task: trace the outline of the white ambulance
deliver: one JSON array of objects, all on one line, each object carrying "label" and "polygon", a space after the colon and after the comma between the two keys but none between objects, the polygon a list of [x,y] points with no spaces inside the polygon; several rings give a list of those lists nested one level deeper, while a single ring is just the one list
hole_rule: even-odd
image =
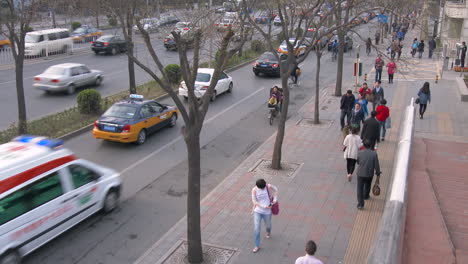
[{"label": "white ambulance", "polygon": [[121,189],[121,181],[119,173],[115,171],[76,157],[70,150],[63,148],[63,141],[31,136],[20,136],[11,142],[0,145],[0,264],[12,263],[13,264],[20,263],[21,258],[98,211],[110,212],[117,206]]}]

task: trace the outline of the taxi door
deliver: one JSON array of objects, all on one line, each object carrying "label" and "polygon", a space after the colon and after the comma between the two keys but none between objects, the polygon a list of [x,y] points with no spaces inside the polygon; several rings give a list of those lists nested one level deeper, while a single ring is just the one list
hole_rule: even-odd
[{"label": "taxi door", "polygon": [[146,103],[141,107],[139,115],[139,126],[146,129],[148,133],[150,133],[156,130],[158,125],[160,121],[159,117],[159,113],[150,103]]}]

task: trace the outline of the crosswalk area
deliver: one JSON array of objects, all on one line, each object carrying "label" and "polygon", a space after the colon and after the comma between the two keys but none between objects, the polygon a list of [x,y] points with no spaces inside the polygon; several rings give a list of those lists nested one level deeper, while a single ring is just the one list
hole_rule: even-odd
[{"label": "crosswalk area", "polygon": [[[397,81],[404,81],[431,80],[435,80],[436,77],[440,79],[440,70],[439,61],[425,58],[421,59],[417,58],[407,58],[397,61],[397,72],[395,73],[394,80]],[[382,79],[388,80],[388,76],[385,72]]]}]

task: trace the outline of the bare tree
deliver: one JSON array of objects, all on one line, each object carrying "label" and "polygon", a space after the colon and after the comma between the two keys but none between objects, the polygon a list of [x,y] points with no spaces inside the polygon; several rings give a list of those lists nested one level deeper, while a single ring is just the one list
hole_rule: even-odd
[{"label": "bare tree", "polygon": [[33,16],[37,10],[38,2],[37,0],[3,0],[0,18],[0,25],[3,24],[7,28],[5,34],[11,42],[11,50],[15,63],[15,77],[17,94],[18,112],[18,134],[25,134],[27,131],[27,123],[26,104],[24,92],[24,85],[23,74],[25,54],[25,38],[26,34],[29,29]]}]

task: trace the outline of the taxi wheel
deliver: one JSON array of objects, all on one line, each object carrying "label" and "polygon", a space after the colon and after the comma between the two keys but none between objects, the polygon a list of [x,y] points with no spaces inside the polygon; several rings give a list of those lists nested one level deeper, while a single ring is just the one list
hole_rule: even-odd
[{"label": "taxi wheel", "polygon": [[174,127],[176,125],[177,119],[177,115],[175,114],[174,113],[171,117],[169,126],[172,127]]},{"label": "taxi wheel", "polygon": [[4,255],[0,256],[0,264],[20,264],[21,262],[21,258],[17,251],[13,250],[9,250],[11,251],[7,251]]},{"label": "taxi wheel", "polygon": [[140,145],[144,144],[146,140],[147,134],[145,129],[143,129],[139,132],[138,137],[136,142],[139,146]]},{"label": "taxi wheel", "polygon": [[104,202],[103,209],[104,213],[108,213],[112,211],[117,207],[119,198],[117,191],[113,190],[110,190],[106,195]]}]

